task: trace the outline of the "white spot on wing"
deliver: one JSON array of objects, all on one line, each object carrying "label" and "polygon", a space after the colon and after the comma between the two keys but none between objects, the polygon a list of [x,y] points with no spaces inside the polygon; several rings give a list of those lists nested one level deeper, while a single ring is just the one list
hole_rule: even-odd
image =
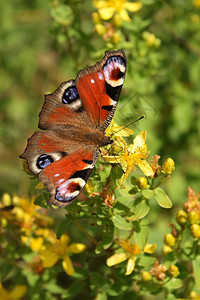
[{"label": "white spot on wing", "polygon": [[104,80],[104,77],[102,73],[100,72],[98,72],[98,76],[100,80]]},{"label": "white spot on wing", "polygon": [[91,79],[91,83],[93,83],[94,85],[95,81],[94,79],[93,79]]}]

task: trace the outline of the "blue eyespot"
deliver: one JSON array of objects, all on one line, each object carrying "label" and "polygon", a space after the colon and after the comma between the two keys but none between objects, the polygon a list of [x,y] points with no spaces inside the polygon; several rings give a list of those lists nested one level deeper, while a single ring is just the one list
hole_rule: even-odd
[{"label": "blue eyespot", "polygon": [[43,169],[47,167],[49,165],[54,162],[53,158],[49,155],[45,154],[42,154],[42,156],[41,154],[37,160],[37,163],[36,164],[39,169]]},{"label": "blue eyespot", "polygon": [[76,87],[75,86],[71,86],[69,87],[65,90],[63,94],[62,101],[65,104],[69,104],[75,101],[79,98],[79,95]]}]

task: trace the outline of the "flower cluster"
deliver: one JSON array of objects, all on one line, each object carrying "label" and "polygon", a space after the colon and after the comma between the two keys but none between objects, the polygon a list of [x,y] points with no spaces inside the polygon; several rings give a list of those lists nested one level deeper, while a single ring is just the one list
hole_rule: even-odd
[{"label": "flower cluster", "polygon": [[[20,265],[24,267],[24,269],[31,269],[34,274],[42,274],[46,268],[50,268],[56,264],[60,259],[62,262],[62,266],[67,275],[72,276],[75,272],[71,258],[74,253],[77,254],[83,252],[87,247],[81,243],[69,243],[70,239],[68,235],[64,234],[58,239],[54,230],[53,231],[54,219],[47,215],[48,210],[42,208],[34,204],[34,199],[30,200],[26,198],[15,196],[11,197],[9,194],[5,193],[1,199],[0,212],[1,252],[2,261],[7,261],[12,254],[15,263],[15,267],[18,268],[18,261],[21,261]],[[17,286],[13,290],[7,291],[1,284],[0,289],[0,299],[20,299],[26,292],[27,287],[23,285]],[[26,256],[28,253],[32,254],[27,260]],[[12,240],[12,244],[8,242]],[[15,294],[15,298],[11,295]]]},{"label": "flower cluster", "polygon": [[97,11],[93,13],[93,21],[95,25],[95,32],[103,37],[104,40],[111,42],[115,44],[119,43],[122,37],[121,34],[120,27],[122,27],[123,22],[129,22],[132,20],[127,12],[134,13],[140,10],[142,6],[141,2],[131,2],[124,0],[114,1],[116,0],[93,0],[93,4]]}]

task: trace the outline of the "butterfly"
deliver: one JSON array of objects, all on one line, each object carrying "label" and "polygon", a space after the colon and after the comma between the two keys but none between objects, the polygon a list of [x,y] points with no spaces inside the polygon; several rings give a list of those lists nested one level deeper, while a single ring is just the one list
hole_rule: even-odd
[{"label": "butterfly", "polygon": [[45,95],[45,101],[39,116],[39,121],[38,128],[44,130],[36,132],[28,139],[27,146],[20,158],[25,159],[28,165],[30,172],[38,175],[39,180],[46,186],[50,194],[50,199],[48,203],[63,207],[67,206],[79,195],[91,173],[98,158],[99,152],[99,147],[111,144],[113,142],[109,137],[105,135],[105,131],[112,119],[116,108],[126,73],[127,65],[127,58],[122,50],[116,51],[106,51],[102,60],[94,65],[80,71],[75,79],[64,82],[51,94]]}]

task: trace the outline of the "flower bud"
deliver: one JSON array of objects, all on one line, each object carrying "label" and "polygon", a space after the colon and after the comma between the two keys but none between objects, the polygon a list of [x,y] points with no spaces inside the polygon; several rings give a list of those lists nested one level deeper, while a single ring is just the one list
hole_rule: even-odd
[{"label": "flower bud", "polygon": [[183,225],[187,222],[188,215],[187,214],[184,210],[179,210],[177,213],[176,220],[178,224]]},{"label": "flower bud", "polygon": [[118,33],[120,32],[115,32],[112,37],[112,40],[114,44],[118,44],[120,42],[121,38],[120,34]]},{"label": "flower bud", "polygon": [[168,274],[172,277],[177,277],[180,273],[178,267],[175,265],[171,265],[168,270]]},{"label": "flower bud", "polygon": [[164,242],[165,240],[165,244],[171,247],[173,247],[175,245],[176,239],[171,233],[167,234],[165,236]]},{"label": "flower bud", "polygon": [[164,245],[162,249],[164,255],[168,255],[167,254],[172,252],[174,250],[172,248],[167,245]]},{"label": "flower bud", "polygon": [[188,214],[188,218],[190,223],[192,224],[199,223],[199,216],[197,212],[195,211],[190,211]]},{"label": "flower bud", "polygon": [[7,206],[11,205],[11,197],[8,193],[4,193],[2,197],[2,203],[5,205],[3,206]]},{"label": "flower bud", "polygon": [[200,225],[196,224],[193,224],[190,229],[191,231],[191,235],[195,238],[200,238]]},{"label": "flower bud", "polygon": [[174,159],[168,158],[167,158],[165,162],[164,162],[162,166],[162,170],[165,174],[169,175],[173,173],[171,172],[173,172],[175,168],[175,164],[173,160]]},{"label": "flower bud", "polygon": [[121,27],[122,23],[122,20],[120,15],[119,14],[115,14],[112,21],[113,21],[113,24],[117,27]]},{"label": "flower bud", "polygon": [[152,277],[150,273],[147,271],[143,271],[142,274],[142,280],[145,281],[150,281]]},{"label": "flower bud", "polygon": [[102,24],[99,23],[95,25],[95,32],[100,35],[101,35],[105,34],[106,30],[105,26]]},{"label": "flower bud", "polygon": [[95,25],[96,24],[100,23],[100,18],[98,13],[97,12],[93,12],[92,14],[92,18]]},{"label": "flower bud", "polygon": [[147,188],[147,179],[144,177],[139,177],[137,181],[137,184],[140,189],[144,189]]}]

